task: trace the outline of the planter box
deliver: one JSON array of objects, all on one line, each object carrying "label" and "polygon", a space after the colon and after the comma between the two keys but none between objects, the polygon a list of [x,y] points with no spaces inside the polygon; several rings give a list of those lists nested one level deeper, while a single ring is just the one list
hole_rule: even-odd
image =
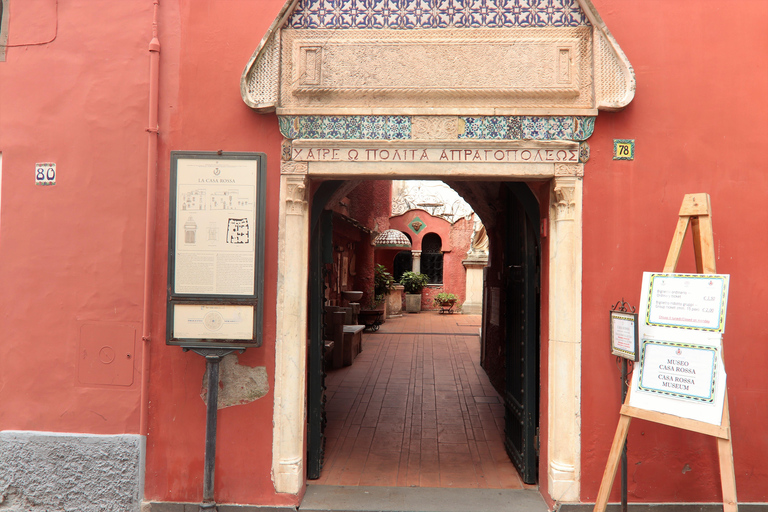
[{"label": "planter box", "polygon": [[419,313],[421,310],[421,294],[411,294],[405,293],[405,306],[406,312],[411,313]]}]

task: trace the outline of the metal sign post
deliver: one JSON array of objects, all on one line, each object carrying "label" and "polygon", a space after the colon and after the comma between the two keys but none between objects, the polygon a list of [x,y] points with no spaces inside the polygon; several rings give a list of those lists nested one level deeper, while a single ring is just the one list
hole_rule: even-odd
[{"label": "metal sign post", "polygon": [[218,402],[219,376],[219,365],[222,358],[236,351],[243,353],[244,348],[196,348],[190,350],[206,358],[207,391],[206,410],[207,408],[206,421],[203,491],[203,500],[199,507],[200,512],[217,511],[214,495],[214,482]]}]

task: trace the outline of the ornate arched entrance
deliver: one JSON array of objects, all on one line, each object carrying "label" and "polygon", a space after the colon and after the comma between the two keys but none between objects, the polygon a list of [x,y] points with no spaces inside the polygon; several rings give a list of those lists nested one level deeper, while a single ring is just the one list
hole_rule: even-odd
[{"label": "ornate arched entrance", "polygon": [[457,2],[467,9],[450,9],[456,2],[436,2],[434,9],[426,13],[409,4],[380,11],[361,2],[336,2],[332,0],[289,0],[245,69],[240,85],[245,102],[259,112],[276,111],[285,140],[281,165],[278,265],[278,301],[273,460],[273,476],[277,492],[298,493],[304,484],[304,441],[309,217],[308,192],[312,180],[436,178],[443,180],[548,181],[550,190],[547,238],[549,244],[548,311],[547,380],[547,453],[541,455],[546,466],[548,494],[557,501],[579,501],[580,447],[582,178],[589,151],[587,143],[598,109],[618,110],[630,102],[634,93],[634,77],[628,62],[588,0],[554,2],[548,11],[507,7],[505,2],[490,2],[492,9],[474,12],[469,2]]}]

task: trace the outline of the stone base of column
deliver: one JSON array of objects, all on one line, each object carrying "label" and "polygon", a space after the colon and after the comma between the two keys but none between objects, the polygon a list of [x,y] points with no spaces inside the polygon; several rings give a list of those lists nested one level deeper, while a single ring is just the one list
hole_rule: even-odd
[{"label": "stone base of column", "polygon": [[565,464],[559,464],[553,461],[550,465],[548,473],[548,485],[549,493],[553,500],[557,502],[578,502],[580,498],[579,480],[576,474],[573,466]]},{"label": "stone base of column", "polygon": [[303,471],[301,458],[297,459],[280,461],[274,476],[275,490],[280,493],[298,494],[303,484]]}]

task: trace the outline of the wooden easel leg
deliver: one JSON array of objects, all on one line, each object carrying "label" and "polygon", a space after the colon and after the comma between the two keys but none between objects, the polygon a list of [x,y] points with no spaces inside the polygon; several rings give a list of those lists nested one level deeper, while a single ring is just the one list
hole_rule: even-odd
[{"label": "wooden easel leg", "polygon": [[732,445],[732,441],[730,433],[730,420],[728,399],[728,395],[726,390],[723,409],[721,425],[728,427],[729,435],[727,439],[723,438],[717,438],[717,442],[723,501],[724,512],[737,512],[738,509],[737,500],[735,474]]},{"label": "wooden easel leg", "polygon": [[677,266],[677,265],[685,236],[689,226],[690,217],[685,216],[681,216],[678,221],[672,241],[663,270],[664,273],[673,272]]},{"label": "wooden easel leg", "polygon": [[713,237],[713,229],[711,216],[707,215],[705,216],[699,216],[696,223],[696,227],[693,232],[695,236],[694,241],[698,241],[697,247],[695,247],[695,251],[698,250],[697,259],[697,268],[699,273],[710,274],[716,274],[716,258]]},{"label": "wooden easel leg", "polygon": [[619,421],[604,472],[594,510],[594,512],[604,512],[608,502],[609,495],[613,485],[616,473],[622,454],[622,450],[628,434],[628,431],[631,420],[631,416],[620,415]]},{"label": "wooden easel leg", "polygon": [[723,508],[724,512],[737,512],[738,508],[736,490],[736,485],[734,464],[733,460],[732,443],[731,439],[726,439],[718,438],[717,440],[723,501]]}]

